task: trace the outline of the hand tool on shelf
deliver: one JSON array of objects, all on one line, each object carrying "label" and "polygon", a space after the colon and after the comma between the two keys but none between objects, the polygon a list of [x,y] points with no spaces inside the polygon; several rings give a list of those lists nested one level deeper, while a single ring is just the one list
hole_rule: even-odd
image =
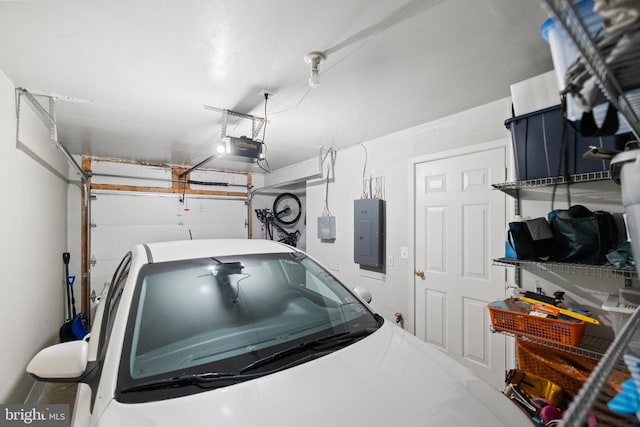
[{"label": "hand tool on shelf", "polygon": [[601,323],[598,320],[588,316],[566,309],[554,306],[554,305],[526,297],[519,297],[520,300],[528,302],[532,304],[536,304],[540,305],[553,307],[558,310],[559,313],[580,320],[593,324],[598,325]]},{"label": "hand tool on shelf", "polygon": [[555,292],[553,297],[548,296],[544,294],[530,291],[521,291],[520,293],[525,297],[550,304],[557,305],[563,301],[564,297],[564,292],[560,291]]}]

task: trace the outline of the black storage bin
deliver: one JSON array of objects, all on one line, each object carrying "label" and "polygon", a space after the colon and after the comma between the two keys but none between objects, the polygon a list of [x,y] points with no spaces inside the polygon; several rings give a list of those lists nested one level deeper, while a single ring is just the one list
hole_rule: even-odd
[{"label": "black storage bin", "polygon": [[[504,124],[511,132],[517,180],[523,180],[557,176],[561,153],[561,149],[563,118],[561,106],[560,105],[507,119]],[[581,156],[588,150],[589,146],[597,146],[603,148],[623,151],[626,142],[634,140],[633,133],[627,133],[606,137],[584,138],[568,122],[569,162],[569,174],[605,171],[609,169],[609,161],[589,159],[585,159]]]}]

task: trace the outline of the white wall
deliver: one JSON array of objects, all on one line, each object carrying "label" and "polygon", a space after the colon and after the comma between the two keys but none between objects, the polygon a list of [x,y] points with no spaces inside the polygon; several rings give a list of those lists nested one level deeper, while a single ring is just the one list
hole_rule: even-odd
[{"label": "white wall", "polygon": [[[0,301],[0,335],[3,340],[0,358],[0,403],[19,403],[23,402],[33,382],[25,373],[25,367],[32,356],[42,348],[57,341],[58,331],[64,320],[64,274],[62,254],[67,248],[67,182],[62,174],[66,175],[66,164],[62,155],[50,144],[47,130],[26,105],[22,110],[20,125],[21,129],[21,140],[35,155],[26,155],[28,149],[16,149],[16,114],[14,86],[0,70],[0,175],[3,182],[3,199],[0,210],[0,270],[2,274],[2,297]],[[44,162],[34,160],[40,157]]]},{"label": "white wall", "polygon": [[[360,198],[363,191],[362,180],[365,157],[365,151],[360,144],[338,151],[335,167],[335,179],[329,184],[329,208],[337,222],[337,238],[333,243],[318,240],[316,218],[321,215],[324,207],[325,180],[310,181],[307,185],[307,251],[331,269],[342,280],[351,286],[365,286],[373,293],[373,307],[388,319],[394,319],[394,312],[401,312],[405,318],[405,328],[413,331],[412,309],[410,305],[413,277],[409,261],[413,256],[413,248],[409,247],[410,172],[409,160],[415,157],[465,146],[503,139],[508,140],[510,136],[503,124],[504,120],[511,116],[511,102],[508,97],[470,110],[370,141],[365,142],[367,163],[365,176],[384,176],[386,201],[386,255],[394,257],[394,266],[386,266],[386,274],[381,274],[360,269],[353,261],[353,200]],[[400,247],[409,248],[409,259],[401,259]]]}]

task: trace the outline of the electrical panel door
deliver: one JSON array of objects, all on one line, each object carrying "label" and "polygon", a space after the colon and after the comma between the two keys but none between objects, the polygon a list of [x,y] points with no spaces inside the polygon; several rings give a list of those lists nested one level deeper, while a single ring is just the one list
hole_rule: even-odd
[{"label": "electrical panel door", "polygon": [[380,199],[360,199],[354,201],[354,262],[367,267],[379,268],[383,266],[384,254],[384,201]]}]

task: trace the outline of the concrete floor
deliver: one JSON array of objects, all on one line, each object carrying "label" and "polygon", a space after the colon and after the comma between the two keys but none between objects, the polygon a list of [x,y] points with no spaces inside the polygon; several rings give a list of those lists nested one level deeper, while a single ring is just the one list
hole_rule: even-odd
[{"label": "concrete floor", "polygon": [[36,403],[41,404],[69,404],[69,415],[72,419],[73,414],[73,410],[77,388],[77,383],[43,383],[43,386],[39,396],[37,398]]}]

